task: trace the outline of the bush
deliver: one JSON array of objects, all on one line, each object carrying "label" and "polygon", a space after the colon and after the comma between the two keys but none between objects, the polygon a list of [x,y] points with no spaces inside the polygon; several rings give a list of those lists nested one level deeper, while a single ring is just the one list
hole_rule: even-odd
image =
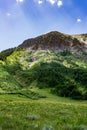
[{"label": "bush", "polygon": [[7,56],[11,55],[14,51],[15,49],[16,48],[12,48],[8,49],[4,51],[3,50],[0,54],[0,60],[4,60],[2,61],[6,60]]}]

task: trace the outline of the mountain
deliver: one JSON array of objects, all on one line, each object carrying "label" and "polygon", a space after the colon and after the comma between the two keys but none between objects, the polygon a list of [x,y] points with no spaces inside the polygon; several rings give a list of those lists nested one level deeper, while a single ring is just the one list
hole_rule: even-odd
[{"label": "mountain", "polygon": [[[18,93],[26,95],[30,98],[30,94],[31,88],[38,88],[43,90],[44,88],[48,88],[50,92],[50,93],[55,94],[59,96],[70,97],[76,99],[87,99],[87,46],[86,42],[87,40],[87,36],[86,34],[78,35],[69,35],[54,31],[31,39],[26,40],[20,45],[18,47],[9,49],[4,51],[0,53],[0,89],[1,93]],[[38,97],[40,97],[39,95],[38,93]]]},{"label": "mountain", "polygon": [[84,35],[67,35],[59,32],[53,31],[55,32],[51,32],[38,37],[26,40],[18,47],[24,48],[27,49],[25,48],[30,48],[34,50],[39,50],[37,49],[42,50],[49,50],[47,49],[55,51],[62,50],[68,50],[72,52],[82,52],[87,53],[87,44],[85,44],[87,39],[85,39],[85,37],[87,38],[87,34],[86,36]]}]

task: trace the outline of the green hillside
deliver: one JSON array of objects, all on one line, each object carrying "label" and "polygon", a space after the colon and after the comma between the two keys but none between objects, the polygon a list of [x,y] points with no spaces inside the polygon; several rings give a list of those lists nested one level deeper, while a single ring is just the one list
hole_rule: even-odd
[{"label": "green hillside", "polygon": [[83,53],[72,53],[66,50],[64,51],[60,51],[56,52],[51,50],[36,50],[38,51],[28,49],[26,50],[22,50],[14,49],[14,50],[10,55],[6,56],[7,55],[3,53],[3,57],[6,57],[5,60],[1,60],[0,63],[0,87],[2,91],[11,92],[15,92],[19,90],[25,89],[29,89],[33,87],[39,88],[41,89],[46,88],[50,88],[50,92],[59,96],[68,97],[70,97],[76,99],[87,99],[87,55]]}]

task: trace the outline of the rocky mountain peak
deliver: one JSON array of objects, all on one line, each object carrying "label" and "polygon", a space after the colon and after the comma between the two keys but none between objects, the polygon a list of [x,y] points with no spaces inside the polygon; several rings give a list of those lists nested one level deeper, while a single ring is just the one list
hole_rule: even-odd
[{"label": "rocky mountain peak", "polygon": [[78,39],[80,38],[77,38],[77,35],[70,35],[61,33],[56,31],[51,31],[53,32],[50,32],[46,34],[33,38],[25,40],[20,46],[19,44],[19,47],[25,49],[29,48],[35,50],[39,50],[37,49],[42,50],[52,50],[56,51],[63,50],[68,50],[74,52],[86,52],[87,54],[87,45],[82,41]]}]

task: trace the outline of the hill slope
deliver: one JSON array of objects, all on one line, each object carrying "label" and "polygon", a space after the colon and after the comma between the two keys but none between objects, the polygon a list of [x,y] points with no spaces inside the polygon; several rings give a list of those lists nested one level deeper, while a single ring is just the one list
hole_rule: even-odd
[{"label": "hill slope", "polygon": [[[77,99],[87,99],[87,56],[86,52],[87,52],[86,44],[81,41],[77,40],[77,39],[70,35],[63,34],[58,32],[52,32],[38,37],[37,38],[29,39],[25,41],[20,45],[16,48],[5,51],[3,51],[0,55],[0,73],[0,84],[1,92],[3,92],[20,93],[25,95],[25,93],[30,94],[30,89],[33,88],[37,88],[41,89],[45,88],[49,88],[50,92],[57,95],[61,96],[74,98]],[[40,95],[37,96],[40,97]]]}]

